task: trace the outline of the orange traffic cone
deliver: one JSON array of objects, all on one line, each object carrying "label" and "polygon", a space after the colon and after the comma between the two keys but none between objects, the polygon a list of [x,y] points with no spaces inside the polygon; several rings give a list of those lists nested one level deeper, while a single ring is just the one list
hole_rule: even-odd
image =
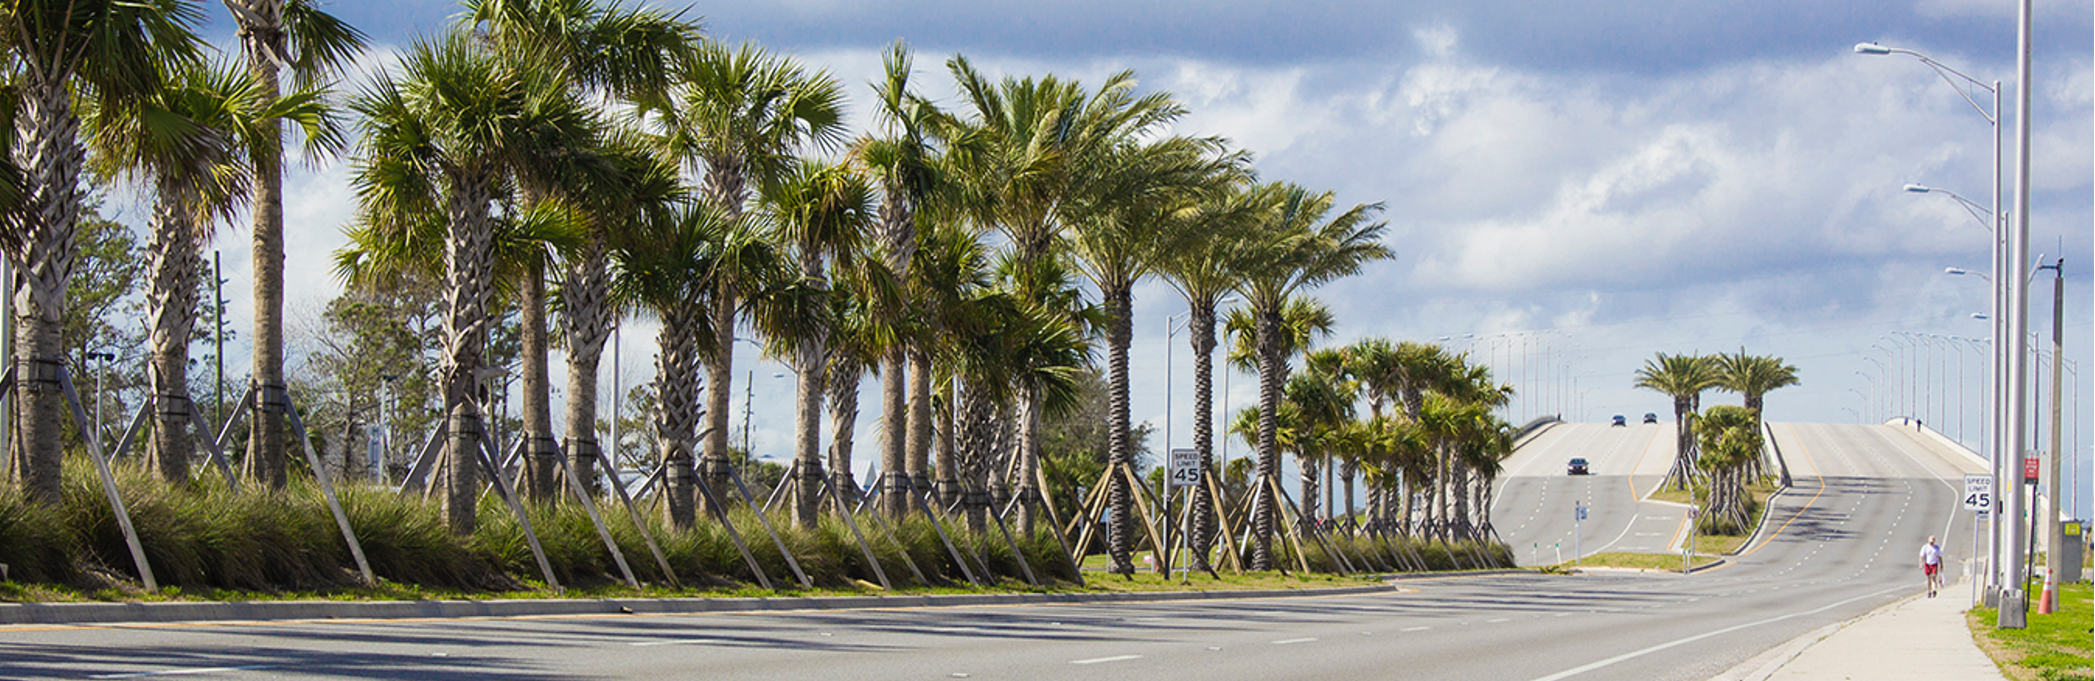
[{"label": "orange traffic cone", "polygon": [[2038,603],[2037,614],[2051,614],[2055,611],[2057,600],[2054,576],[2047,570],[2040,599]]}]

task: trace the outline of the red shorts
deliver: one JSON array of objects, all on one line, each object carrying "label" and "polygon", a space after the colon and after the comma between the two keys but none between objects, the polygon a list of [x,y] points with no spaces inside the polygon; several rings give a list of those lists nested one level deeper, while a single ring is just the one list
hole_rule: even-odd
[{"label": "red shorts", "polygon": [[1924,575],[1933,576],[1938,572],[1939,564],[1923,564]]}]

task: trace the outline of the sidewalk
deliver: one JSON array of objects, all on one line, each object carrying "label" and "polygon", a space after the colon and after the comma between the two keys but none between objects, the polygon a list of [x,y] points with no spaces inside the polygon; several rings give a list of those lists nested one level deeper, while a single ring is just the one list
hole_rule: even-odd
[{"label": "sidewalk", "polygon": [[1968,607],[1969,585],[1961,582],[1941,590],[1935,599],[1919,595],[1879,609],[1861,617],[1814,631],[1751,659],[1717,677],[1712,681],[1789,681],[1804,680],[1989,681],[2005,679],[1987,656],[1977,647],[1963,618]]}]

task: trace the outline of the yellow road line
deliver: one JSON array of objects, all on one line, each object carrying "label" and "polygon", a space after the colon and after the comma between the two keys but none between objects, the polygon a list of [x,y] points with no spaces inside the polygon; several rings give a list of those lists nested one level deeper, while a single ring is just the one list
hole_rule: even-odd
[{"label": "yellow road line", "polygon": [[[1654,433],[1636,462],[1631,469],[1628,480],[1633,502],[1642,501],[1646,495],[1639,495],[1636,490],[1635,481],[1636,470],[1641,467],[1641,462],[1645,459],[1658,440],[1659,429],[1654,429]],[[1658,491],[1655,486],[1653,492]]]},{"label": "yellow road line", "polygon": [[1736,557],[1743,558],[1748,556],[1769,544],[1777,537],[1798,517],[1802,515],[1803,511],[1812,507],[1825,490],[1826,486],[1823,475],[1816,475],[1820,472],[1810,454],[1807,447],[1801,437],[1797,435],[1793,424],[1784,424],[1795,440],[1799,451],[1811,467],[1815,475],[1820,481],[1818,491],[1794,514],[1773,532],[1752,548]]}]

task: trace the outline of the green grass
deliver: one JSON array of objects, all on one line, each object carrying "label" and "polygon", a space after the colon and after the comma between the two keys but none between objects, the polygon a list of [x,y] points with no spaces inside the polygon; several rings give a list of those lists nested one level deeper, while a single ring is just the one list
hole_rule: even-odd
[{"label": "green grass", "polygon": [[[1576,567],[1587,568],[1603,567],[1608,568],[1636,569],[1677,572],[1681,571],[1683,563],[1682,555],[1677,554],[1655,553],[1606,552],[1588,556],[1577,562]],[[1716,562],[1718,558],[1704,554],[1698,554],[1694,560],[1694,566],[1698,567]],[[1568,561],[1551,567],[1555,569],[1562,569],[1574,567],[1574,563]]]},{"label": "green grass", "polygon": [[1998,613],[1995,608],[1977,607],[1968,612],[1967,620],[1976,641],[2008,678],[2020,681],[2046,681],[2095,678],[2095,671],[2091,671],[2091,617],[2095,617],[2095,605],[2091,605],[2091,585],[2086,582],[2061,585],[2058,610],[2051,614],[2037,615],[2035,599],[2041,591],[2041,582],[2030,583],[2032,600],[2025,630],[2004,630],[1996,628]]},{"label": "green grass", "polygon": [[[1780,489],[1775,478],[1769,477],[1758,483],[1746,486],[1746,490],[1751,500],[1749,505],[1751,522],[1744,528],[1725,528],[1720,532],[1711,532],[1699,522],[1696,529],[1699,533],[1694,548],[1697,554],[1731,555],[1744,547],[1745,542],[1764,519],[1768,510],[1767,500]],[[1686,504],[1700,506],[1707,494],[1706,488],[1697,484],[1686,491],[1667,486],[1649,496],[1649,500]]]},{"label": "green grass", "polygon": [[[116,467],[118,485],[162,588],[150,593],[140,588],[128,550],[94,472],[84,461],[71,461],[66,470],[61,504],[33,504],[13,489],[0,489],[0,563],[8,564],[11,581],[0,583],[0,601],[398,600],[580,597],[603,598],[752,596],[776,593],[756,587],[756,577],[721,525],[706,518],[686,529],[670,528],[655,512],[643,509],[643,523],[659,544],[676,579],[662,573],[630,516],[615,502],[598,501],[610,535],[643,587],[628,587],[586,513],[576,503],[527,504],[527,513],[562,590],[550,589],[509,506],[490,495],[477,507],[479,530],[464,538],[449,532],[437,507],[367,486],[340,489],[340,499],[378,583],[363,585],[330,513],[317,491],[298,482],[283,493],[234,493],[212,475],[181,486],[165,484],[133,464]],[[1298,574],[1295,556],[1282,552],[1290,573],[1199,575],[1180,583],[1149,573],[1126,579],[1091,573],[1083,586],[1048,530],[1017,538],[1019,550],[1042,585],[1028,584],[1010,545],[998,531],[971,532],[957,519],[944,527],[963,559],[985,585],[973,587],[928,521],[918,516],[893,525],[861,515],[859,525],[896,593],[1007,591],[1097,592],[1318,587],[1370,583],[1370,578],[1335,576],[1337,561],[1313,543],[1307,548],[1311,574]],[[754,513],[743,507],[729,517],[760,568],[784,594],[839,595],[882,593],[877,576],[848,527],[832,515],[814,527],[797,527],[777,512],[770,517],[781,541],[814,585],[804,590]],[[1336,539],[1337,548],[1372,573],[1397,563],[1439,570],[1510,565],[1504,546]],[[904,562],[913,562],[927,578],[918,581]]]}]

